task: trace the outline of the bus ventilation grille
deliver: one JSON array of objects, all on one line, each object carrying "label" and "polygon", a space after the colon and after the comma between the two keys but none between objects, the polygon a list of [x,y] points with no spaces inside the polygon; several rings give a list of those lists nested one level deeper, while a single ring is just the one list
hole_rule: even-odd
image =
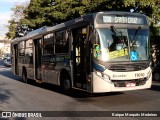
[{"label": "bus ventilation grille", "polygon": [[113,82],[115,87],[126,87],[126,84],[129,83],[134,83],[137,85],[135,86],[140,86],[145,84],[147,79],[145,78],[141,79],[137,79],[131,80],[112,80],[112,82]]},{"label": "bus ventilation grille", "polygon": [[134,71],[143,70],[147,68],[149,66],[146,64],[122,64],[120,65],[111,65],[108,69],[112,71],[119,72],[125,72]]}]

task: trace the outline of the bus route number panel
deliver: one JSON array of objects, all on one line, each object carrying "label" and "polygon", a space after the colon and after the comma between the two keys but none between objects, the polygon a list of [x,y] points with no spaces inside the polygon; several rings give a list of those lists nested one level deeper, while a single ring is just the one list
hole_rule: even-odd
[{"label": "bus route number panel", "polygon": [[101,14],[97,16],[97,23],[100,24],[107,24],[108,22],[108,24],[112,23],[119,24],[147,24],[147,21],[145,21],[143,16],[123,16],[109,15],[104,15],[102,14],[101,16]]}]

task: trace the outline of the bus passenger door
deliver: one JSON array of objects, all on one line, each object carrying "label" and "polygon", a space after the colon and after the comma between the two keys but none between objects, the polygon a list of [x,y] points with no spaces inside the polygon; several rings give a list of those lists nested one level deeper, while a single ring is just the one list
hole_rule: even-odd
[{"label": "bus passenger door", "polygon": [[87,26],[86,27],[82,27],[82,28],[75,29],[72,31],[73,39],[73,59],[72,57],[73,61],[73,83],[74,87],[82,89],[87,90],[87,86],[86,71],[86,56],[85,52],[86,48],[85,44],[86,36],[86,32],[85,34]]},{"label": "bus passenger door", "polygon": [[35,79],[40,80],[41,80],[41,63],[42,49],[42,39],[36,39],[35,41],[34,39],[35,53],[34,64],[35,62],[34,66],[35,65],[34,67],[35,71],[34,69],[35,73]]},{"label": "bus passenger door", "polygon": [[11,60],[12,64],[11,69],[12,67],[12,72],[16,75],[20,74],[19,73],[18,69],[19,71],[18,66],[18,46],[16,43],[14,46],[13,44],[11,51],[12,51]]}]

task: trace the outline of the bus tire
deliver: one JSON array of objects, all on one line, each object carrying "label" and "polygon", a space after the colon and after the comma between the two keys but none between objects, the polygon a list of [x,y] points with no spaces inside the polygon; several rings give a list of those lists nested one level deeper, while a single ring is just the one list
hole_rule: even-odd
[{"label": "bus tire", "polygon": [[160,72],[157,70],[153,72],[153,80],[158,81],[160,81]]},{"label": "bus tire", "polygon": [[23,69],[22,74],[22,82],[27,83],[28,82],[27,77],[27,73],[25,69]]},{"label": "bus tire", "polygon": [[70,80],[66,78],[65,80],[64,78],[63,85],[63,90],[65,93],[66,94],[70,94],[71,92],[71,81]]},{"label": "bus tire", "polygon": [[71,84],[72,86],[71,82],[70,77],[67,71],[63,69],[61,72],[60,77],[60,85],[62,89],[65,94],[70,94],[71,92]]}]

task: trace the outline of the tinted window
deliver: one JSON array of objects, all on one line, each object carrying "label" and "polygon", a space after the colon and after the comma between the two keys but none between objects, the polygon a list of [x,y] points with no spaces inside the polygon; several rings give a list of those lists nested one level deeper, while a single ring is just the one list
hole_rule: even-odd
[{"label": "tinted window", "polygon": [[69,51],[69,32],[67,31],[60,31],[56,33],[55,44],[55,53],[68,53]]},{"label": "tinted window", "polygon": [[49,34],[48,34],[44,36],[43,47],[43,54],[53,54],[53,49],[54,51],[53,46],[53,33]]}]

